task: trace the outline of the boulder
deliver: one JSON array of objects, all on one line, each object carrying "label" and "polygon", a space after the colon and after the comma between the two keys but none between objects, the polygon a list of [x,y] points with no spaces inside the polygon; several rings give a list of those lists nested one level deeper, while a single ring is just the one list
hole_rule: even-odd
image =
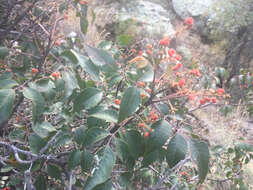
[{"label": "boulder", "polygon": [[163,0],[138,0],[132,1],[132,0],[125,2],[122,0],[118,1],[114,0],[105,0],[102,5],[101,0],[96,0],[101,2],[94,7],[94,11],[97,16],[95,17],[97,18],[95,22],[97,29],[102,31],[103,30],[108,33],[112,40],[116,39],[123,36],[130,36],[130,38],[136,38],[136,37],[157,39],[166,36],[172,37],[175,33],[171,20],[172,10],[165,9],[168,5],[167,1]]}]

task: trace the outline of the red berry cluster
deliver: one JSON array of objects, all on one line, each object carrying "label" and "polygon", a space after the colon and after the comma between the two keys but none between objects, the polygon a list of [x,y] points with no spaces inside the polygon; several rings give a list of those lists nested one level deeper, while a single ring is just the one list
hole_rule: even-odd
[{"label": "red berry cluster", "polygon": [[160,117],[152,111],[151,110],[150,115],[151,121],[154,122]]},{"label": "red berry cluster", "polygon": [[119,99],[115,99],[114,102],[116,105],[120,105],[121,101]]}]

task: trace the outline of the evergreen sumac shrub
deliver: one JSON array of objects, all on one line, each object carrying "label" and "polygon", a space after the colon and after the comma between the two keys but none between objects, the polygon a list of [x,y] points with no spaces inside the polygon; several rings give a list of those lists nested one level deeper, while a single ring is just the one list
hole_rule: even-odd
[{"label": "evergreen sumac shrub", "polygon": [[[2,173],[8,174],[9,178],[2,189],[82,189],[86,190],[133,189],[150,189],[190,188],[195,189],[204,182],[209,171],[209,164],[210,156],[208,144],[188,129],[192,110],[199,109],[208,105],[224,101],[229,97],[223,88],[216,88],[210,79],[212,77],[199,70],[198,65],[187,66],[182,63],[182,58],[175,50],[170,48],[171,39],[167,37],[154,44],[147,44],[145,48],[130,58],[125,56],[109,42],[104,41],[97,47],[93,47],[80,43],[74,36],[58,38],[56,31],[57,22],[68,18],[63,10],[63,16],[56,17],[49,32],[48,39],[42,41],[36,38],[31,41],[19,41],[23,48],[7,47],[2,43],[0,49],[0,97],[1,155]],[[81,27],[84,34],[87,30],[88,23],[86,17],[88,1],[80,1],[73,4],[76,8],[81,19]],[[184,23],[185,30],[189,30],[194,23],[193,18],[187,18]],[[167,64],[167,69],[162,73],[157,73],[161,64]]]}]

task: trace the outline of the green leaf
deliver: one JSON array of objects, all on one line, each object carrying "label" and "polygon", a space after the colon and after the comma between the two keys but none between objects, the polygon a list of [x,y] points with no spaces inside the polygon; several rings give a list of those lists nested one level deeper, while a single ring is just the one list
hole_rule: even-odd
[{"label": "green leaf", "polygon": [[36,179],[34,186],[35,186],[36,190],[43,190],[47,189],[46,182],[46,181],[45,177],[41,174],[42,175],[39,175]]},{"label": "green leaf", "polygon": [[253,145],[246,143],[239,143],[241,144],[236,144],[235,147],[236,152],[237,151],[241,150],[242,151],[249,152],[253,152]]},{"label": "green leaf", "polygon": [[137,88],[135,87],[129,87],[125,92],[121,101],[119,115],[118,122],[122,122],[125,119],[130,115],[135,112],[139,105],[140,105],[141,101],[141,97],[139,92]]},{"label": "green leaf", "polygon": [[82,33],[85,34],[87,33],[88,25],[89,24],[87,19],[86,16],[81,16],[80,19],[80,25]]},{"label": "green leaf", "polygon": [[168,165],[172,168],[174,166],[179,162],[185,158],[187,151],[187,143],[183,136],[176,134],[170,141],[167,147],[167,153],[166,157]]},{"label": "green leaf", "polygon": [[86,45],[84,48],[92,62],[96,65],[98,66],[111,65],[112,68],[114,68],[114,71],[117,71],[117,66],[115,65],[115,61],[112,57],[107,51],[100,49],[91,47]]},{"label": "green leaf", "polygon": [[168,115],[170,110],[170,106],[169,108],[168,104],[162,103],[161,104],[157,104],[157,106],[160,112],[161,112],[165,115]]},{"label": "green leaf", "polygon": [[1,90],[0,91],[0,121],[0,125],[6,121],[8,120],[12,113],[14,101],[15,99],[15,91],[11,89],[3,89]]},{"label": "green leaf", "polygon": [[95,88],[87,88],[79,94],[74,101],[74,112],[79,112],[83,109],[89,109],[94,107],[98,105],[102,99],[103,95],[103,94],[99,89]]},{"label": "green leaf", "polygon": [[83,143],[86,147],[87,146],[91,144],[93,144],[103,139],[109,135],[109,133],[105,130],[101,128],[94,127],[89,129],[86,132],[86,133]]},{"label": "green leaf", "polygon": [[65,51],[65,55],[69,57],[78,64],[82,67],[82,69],[90,75],[92,79],[97,81],[100,80],[99,75],[99,71],[98,67],[91,62],[89,58],[80,54],[73,50],[67,50],[69,51]]},{"label": "green leaf", "polygon": [[24,88],[23,93],[26,98],[32,100],[32,118],[34,123],[36,123],[39,119],[41,114],[44,112],[45,104],[44,98],[42,96],[39,92],[33,89],[29,88]]},{"label": "green leaf", "polygon": [[26,131],[21,129],[15,128],[17,129],[12,130],[9,134],[8,136],[10,141],[13,142],[17,142],[22,144],[26,142],[25,141]]},{"label": "green leaf", "polygon": [[42,148],[48,143],[40,137],[34,133],[30,135],[29,138],[29,142],[30,148],[33,153],[38,154],[41,149]]},{"label": "green leaf", "polygon": [[61,179],[61,171],[59,167],[53,164],[48,164],[46,168],[46,171],[50,177],[57,179]]},{"label": "green leaf", "polygon": [[7,55],[8,57],[9,51],[7,47],[0,46],[0,59],[4,59]]},{"label": "green leaf", "polygon": [[142,167],[145,167],[151,164],[159,158],[159,150],[155,150],[155,151],[149,153],[144,156],[142,163]]},{"label": "green leaf", "polygon": [[13,87],[18,85],[18,84],[15,80],[9,79],[3,79],[5,80],[0,80],[0,89],[9,89],[13,88]]},{"label": "green leaf", "polygon": [[81,152],[81,167],[84,172],[86,172],[92,167],[93,161],[93,156],[90,152],[85,149]]},{"label": "green leaf", "polygon": [[39,80],[35,83],[29,83],[29,87],[34,89],[38,91],[39,92],[44,92],[44,93],[49,91],[54,88],[55,88],[55,86],[54,82],[52,82],[49,78],[45,78],[40,80]]},{"label": "green leaf", "polygon": [[37,123],[34,125],[32,125],[32,128],[34,132],[42,138],[45,138],[49,136],[50,134],[51,133],[57,130],[48,122],[46,121],[42,123]]},{"label": "green leaf", "polygon": [[95,171],[93,175],[88,181],[86,187],[85,186],[84,190],[90,190],[97,186],[98,185],[103,183],[109,179],[114,165],[115,163],[115,156],[113,152],[110,147],[106,147],[104,151],[103,155],[99,163],[99,165],[97,169]]},{"label": "green leaf", "polygon": [[116,139],[116,151],[117,155],[122,163],[125,163],[127,168],[130,169],[134,168],[135,160],[131,155],[129,151],[129,150],[128,146],[126,142],[120,139]]},{"label": "green leaf", "polygon": [[150,133],[149,139],[148,137],[147,141],[146,152],[150,152],[155,150],[155,149],[159,148],[164,145],[169,138],[171,134],[172,128],[170,124],[166,121],[165,120],[161,120],[156,122],[150,127],[154,130]]},{"label": "green leaf", "polygon": [[74,139],[77,143],[81,145],[85,137],[85,128],[84,127],[80,127],[76,129],[74,135]]},{"label": "green leaf", "polygon": [[65,96],[63,97],[67,98],[71,96],[74,90],[75,89],[79,88],[77,78],[76,80],[75,76],[72,71],[68,70],[64,72],[63,73],[63,77],[62,77],[65,82]]},{"label": "green leaf", "polygon": [[112,190],[113,185],[112,180],[109,180],[104,183],[100,184],[93,188],[93,190]]},{"label": "green leaf", "polygon": [[190,146],[191,156],[193,160],[197,163],[199,176],[199,183],[203,183],[205,179],[209,169],[209,162],[210,156],[208,146],[205,142],[202,142],[195,140],[192,139],[190,142]]},{"label": "green leaf", "polygon": [[71,154],[70,155],[68,162],[68,168],[73,170],[74,168],[80,164],[81,158],[81,154],[80,150],[73,150]]},{"label": "green leaf", "polygon": [[67,132],[61,132],[60,135],[57,136],[55,142],[53,146],[54,148],[58,148],[58,147],[66,145],[72,143],[72,137],[70,133],[66,131]]},{"label": "green leaf", "polygon": [[129,130],[131,131],[127,131],[124,135],[124,139],[127,144],[127,145],[129,149],[130,154],[134,159],[138,159],[139,157],[143,155],[144,151],[144,146],[143,142],[144,142],[142,137],[140,133],[141,132],[139,132],[135,130]]},{"label": "green leaf", "polygon": [[104,120],[108,122],[112,122],[116,123],[118,119],[118,115],[116,111],[114,110],[105,110],[101,111],[94,113],[91,115],[89,116]]}]

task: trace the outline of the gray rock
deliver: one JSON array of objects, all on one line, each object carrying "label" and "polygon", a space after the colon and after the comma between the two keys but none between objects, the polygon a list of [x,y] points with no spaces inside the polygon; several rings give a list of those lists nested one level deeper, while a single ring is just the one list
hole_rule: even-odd
[{"label": "gray rock", "polygon": [[[106,29],[108,33],[119,35],[125,34],[130,35],[134,37],[142,37],[160,38],[164,36],[173,36],[175,33],[174,29],[171,23],[171,19],[172,11],[169,11],[165,8],[167,5],[165,0],[157,1],[159,0],[141,0],[129,1],[125,3],[121,0],[119,1],[111,0],[100,6],[96,6],[95,11],[98,15],[97,18],[103,18],[103,20],[96,22],[98,28]],[[110,14],[110,19],[104,19],[109,16],[107,15]]]},{"label": "gray rock", "polygon": [[175,11],[180,17],[184,19],[185,18],[191,16],[198,16],[203,15],[214,2],[214,0],[172,0],[173,6],[173,7]]}]

